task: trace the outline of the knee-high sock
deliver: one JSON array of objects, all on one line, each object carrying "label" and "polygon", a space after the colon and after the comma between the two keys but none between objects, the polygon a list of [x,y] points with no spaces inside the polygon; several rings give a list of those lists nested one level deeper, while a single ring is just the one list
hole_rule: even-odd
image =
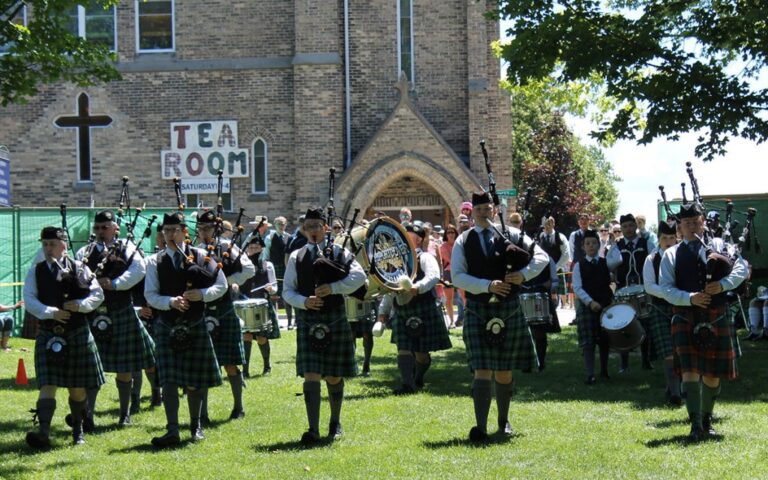
[{"label": "knee-high sock", "polygon": [[686,394],[686,407],[693,424],[697,425],[701,430],[702,426],[702,392],[701,383],[697,381],[693,382],[683,382],[683,388]]},{"label": "knee-high sock", "polygon": [[75,401],[70,398],[69,401],[69,405],[72,417],[73,431],[78,432],[82,430],[82,425],[83,419],[85,415],[86,404],[86,400]]},{"label": "knee-high sock", "polygon": [[763,314],[763,310],[758,307],[749,307],[750,331],[755,334],[758,332],[762,323]]},{"label": "knee-high sock", "polygon": [[608,362],[610,350],[609,349],[609,339],[602,337],[604,338],[599,339],[598,344],[600,363],[600,368],[601,374],[603,373],[608,374]]},{"label": "knee-high sock", "polygon": [[132,388],[132,380],[125,382],[116,379],[116,383],[119,396],[120,415],[126,415],[128,412],[129,405]]},{"label": "knee-high sock", "polygon": [[267,342],[263,344],[259,344],[259,348],[263,359],[263,364],[265,368],[271,367],[270,361],[270,357],[271,349],[270,344],[267,340]]},{"label": "knee-high sock", "polygon": [[715,402],[721,391],[721,387],[722,383],[718,384],[718,386],[714,388],[708,386],[702,382],[702,415],[711,415],[713,411]]},{"label": "knee-high sock", "polygon": [[152,391],[154,391],[160,387],[157,383],[157,371],[155,370],[153,371],[146,371],[145,374],[148,381],[150,385]]},{"label": "knee-high sock", "polygon": [[284,304],[286,313],[287,321],[288,325],[292,325],[293,310],[291,304],[290,306],[287,302]]},{"label": "knee-high sock", "polygon": [[487,420],[491,403],[491,380],[481,379],[474,379],[472,386],[472,394],[477,427],[481,429],[483,432],[487,432]]},{"label": "knee-high sock", "polygon": [[169,433],[179,435],[179,429],[178,413],[179,409],[179,396],[178,385],[174,384],[165,384],[163,387],[163,397],[162,399],[166,416],[167,423],[166,427]]},{"label": "knee-high sock", "polygon": [[228,378],[231,388],[233,396],[234,402],[234,410],[243,410],[242,399],[242,391],[243,379],[242,375],[239,371],[236,375],[229,375]]},{"label": "knee-high sock", "polygon": [[765,302],[762,309],[762,328],[766,335],[768,335],[768,302]]},{"label": "knee-high sock", "polygon": [[131,392],[134,397],[140,397],[143,384],[143,376],[141,370],[136,372],[132,372],[132,377],[133,383],[132,388],[132,392]]},{"label": "knee-high sock", "polygon": [[650,363],[650,352],[651,344],[649,335],[646,335],[642,342],[640,347],[641,355],[641,360],[644,365]]},{"label": "knee-high sock", "polygon": [[[594,376],[595,372],[595,359],[594,355],[595,351],[595,345],[590,345],[583,348],[583,353],[585,365],[586,373],[588,377]],[[601,371],[602,369],[602,362],[601,364]],[[601,351],[602,354],[602,348]]]},{"label": "knee-high sock", "polygon": [[364,365],[363,369],[367,371],[370,367],[370,362],[372,354],[374,344],[373,335],[369,334],[363,337],[364,359]]},{"label": "knee-high sock", "polygon": [[672,359],[665,359],[665,364],[664,364],[667,387],[669,390],[671,395],[675,396],[680,397],[680,378],[675,372],[673,366],[674,363]]},{"label": "knee-high sock", "polygon": [[45,436],[49,436],[51,423],[56,407],[56,402],[55,398],[47,398],[45,399],[39,399],[36,404],[37,416],[37,420],[39,424],[39,432]]},{"label": "knee-high sock", "polygon": [[207,399],[208,392],[208,388],[199,388],[194,390],[188,389],[187,392],[188,405],[190,413],[190,418],[193,423],[200,420],[201,413],[201,407],[203,403],[203,399],[206,398]]},{"label": "knee-high sock", "polygon": [[309,424],[309,430],[317,433],[319,430],[320,402],[321,402],[320,393],[320,381],[305,381],[303,385],[304,398],[308,422]]},{"label": "knee-high sock", "polygon": [[498,421],[500,426],[503,426],[508,420],[509,407],[514,387],[514,381],[507,384],[503,384],[496,381],[496,398],[498,413]]},{"label": "knee-high sock", "polygon": [[547,335],[541,328],[532,329],[532,333],[533,333],[539,366],[542,367],[545,365],[546,354],[548,346],[548,342]]},{"label": "knee-high sock", "polygon": [[411,354],[399,354],[397,357],[397,362],[403,384],[415,389],[414,369],[415,357]]},{"label": "knee-high sock", "polygon": [[422,363],[416,360],[415,363],[415,384],[424,384],[424,377],[426,373],[430,367],[432,362],[430,357],[428,357],[428,361],[426,363]]},{"label": "knee-high sock", "polygon": [[342,378],[341,381],[334,385],[327,383],[327,387],[329,398],[331,412],[330,417],[331,422],[340,422],[340,414],[343,402],[344,392],[344,381]]},{"label": "knee-high sock", "polygon": [[93,388],[88,388],[86,392],[87,396],[87,401],[86,414],[87,418],[92,419],[95,411],[95,405],[96,401],[100,388],[101,387],[91,387]]},{"label": "knee-high sock", "polygon": [[629,367],[629,352],[621,352],[620,355],[620,367],[621,369],[625,369]]},{"label": "knee-high sock", "polygon": [[253,342],[251,341],[246,341],[245,343],[244,341],[245,360],[245,364],[243,365],[244,371],[245,373],[249,375],[250,359],[251,358],[252,346]]},{"label": "knee-high sock", "polygon": [[204,391],[201,395],[201,403],[200,408],[199,410],[200,414],[198,418],[202,418],[203,417],[208,418],[209,414],[208,413],[208,389],[204,389]]}]

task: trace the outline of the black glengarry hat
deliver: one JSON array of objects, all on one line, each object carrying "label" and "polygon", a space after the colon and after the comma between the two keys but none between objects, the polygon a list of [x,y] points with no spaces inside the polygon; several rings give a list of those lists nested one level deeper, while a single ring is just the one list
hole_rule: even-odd
[{"label": "black glengarry hat", "polygon": [[95,215],[94,222],[97,223],[113,222],[115,219],[114,213],[110,210],[102,210]]},{"label": "black glengarry hat", "polygon": [[199,212],[197,216],[197,223],[201,224],[216,223],[216,215],[213,210],[206,209]]},{"label": "black glengarry hat", "polygon": [[631,222],[636,223],[636,220],[633,214],[630,213],[625,215],[620,216],[619,223],[622,224],[626,222]]},{"label": "black glengarry hat", "polygon": [[310,207],[306,212],[305,216],[305,220],[320,220],[325,221],[325,216],[324,216],[322,208],[318,207]]},{"label": "black glengarry hat", "polygon": [[589,238],[594,238],[598,240],[599,242],[599,235],[597,231],[593,229],[587,229],[584,233],[584,239]]},{"label": "black glengarry hat", "polygon": [[186,226],[185,218],[183,213],[177,212],[172,213],[165,213],[163,219],[162,226],[170,226],[175,225]]},{"label": "black glengarry hat", "polygon": [[492,203],[492,200],[490,194],[486,192],[476,193],[473,192],[472,197],[472,203],[473,207],[476,206],[485,204]]},{"label": "black glengarry hat", "polygon": [[663,221],[659,223],[658,230],[659,235],[676,235],[676,224],[670,225],[667,221]]},{"label": "black glengarry hat", "polygon": [[56,240],[67,241],[66,232],[62,228],[51,226],[46,226],[41,230],[40,239],[41,241],[46,240]]},{"label": "black glengarry hat", "polygon": [[692,218],[697,217],[703,215],[701,208],[695,203],[689,203],[681,206],[678,215],[680,219],[687,218]]}]

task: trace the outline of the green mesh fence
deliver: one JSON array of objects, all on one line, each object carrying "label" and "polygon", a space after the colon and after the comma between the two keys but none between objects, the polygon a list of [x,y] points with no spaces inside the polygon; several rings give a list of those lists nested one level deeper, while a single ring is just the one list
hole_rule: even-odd
[{"label": "green mesh fence", "polygon": [[[0,304],[11,305],[22,299],[22,289],[27,273],[40,250],[39,235],[42,228],[49,225],[61,226],[61,217],[59,208],[0,208]],[[74,255],[77,250],[87,244],[95,214],[103,208],[67,208],[67,220],[70,239],[70,255]],[[154,251],[154,227],[162,221],[162,215],[170,209],[147,208],[143,210],[136,222],[134,233],[138,242],[152,215],[157,215],[158,219],[153,226],[153,233],[141,243],[143,251],[150,252]],[[23,327],[24,310],[21,309],[0,314],[0,319],[11,315],[14,319],[13,336],[19,336]],[[122,221],[120,236],[125,237],[129,220],[127,216]],[[190,235],[194,236],[194,221],[190,225]]]}]

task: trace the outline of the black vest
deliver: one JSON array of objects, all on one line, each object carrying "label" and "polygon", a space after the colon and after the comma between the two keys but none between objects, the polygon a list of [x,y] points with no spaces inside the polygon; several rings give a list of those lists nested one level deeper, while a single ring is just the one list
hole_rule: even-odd
[{"label": "black vest", "polygon": [[573,260],[574,262],[578,262],[587,257],[583,250],[584,232],[580,228],[574,232],[574,251],[572,252]]},{"label": "black vest", "polygon": [[[659,284],[660,276],[660,266],[663,255],[660,251],[656,251],[653,255],[652,259],[652,263],[654,270],[655,276],[655,280],[657,285]],[[670,305],[665,299],[653,296],[651,296],[652,302],[658,304],[666,305]]]},{"label": "black vest", "polygon": [[642,271],[642,267],[646,258],[649,253],[646,238],[638,237],[634,250],[630,250],[631,247],[630,242],[622,238],[617,243],[615,248],[618,248],[621,254],[622,262],[618,268],[616,274],[616,278],[617,288],[622,288],[627,285],[626,278],[630,271],[630,258],[634,256],[635,270],[637,274],[638,284],[643,284]]},{"label": "black vest", "polygon": [[585,258],[579,261],[580,274],[583,288],[590,296],[595,301],[604,307],[608,306],[612,300],[613,294],[610,287],[610,273],[605,258],[599,258],[596,266]]},{"label": "black vest", "polygon": [[[113,309],[119,309],[128,306],[132,306],[132,296],[130,290],[119,291],[115,290],[104,290],[104,305]],[[100,253],[94,245],[89,256],[82,259],[94,274],[98,266],[106,255],[109,248],[105,246]],[[126,251],[124,247],[120,247],[115,250],[115,255],[119,256],[122,260],[127,261]],[[103,277],[108,275],[99,275]],[[106,264],[109,266],[109,262]]]},{"label": "black vest", "polygon": [[[687,243],[680,243],[677,248],[675,262],[675,284],[678,289],[688,292],[699,292],[704,290],[707,281],[706,276],[706,265],[701,259],[698,253],[692,252]],[[710,307],[715,307],[723,305],[727,302],[726,291],[712,297]],[[705,247],[700,246],[700,249]]]},{"label": "black vest", "polygon": [[[307,249],[297,259],[296,266],[296,270],[298,285],[298,290],[300,294],[306,297],[314,296],[315,289],[317,285],[315,278],[313,265],[314,259],[311,259]],[[339,294],[334,294],[322,298],[323,304],[321,311],[327,311],[333,308],[341,306],[344,304],[343,296]],[[333,250],[334,259],[339,254],[340,246],[334,245]]]},{"label": "black vest", "polygon": [[277,232],[274,232],[271,238],[270,249],[270,256],[269,260],[275,265],[279,265],[281,266],[285,264],[286,243],[284,240],[282,235]]},{"label": "black vest", "polygon": [[[490,280],[503,280],[506,273],[505,254],[505,239],[499,237],[495,230],[493,233],[493,251],[491,255],[487,257],[484,253],[481,243],[481,236],[472,228],[467,234],[464,244],[464,251],[466,260],[468,267],[468,274],[475,277]],[[492,293],[474,294],[467,291],[466,294],[467,298],[481,302],[488,302],[492,297]],[[518,298],[515,294],[519,292],[520,287],[513,284],[510,294],[505,297],[497,296],[500,301],[510,301]]]},{"label": "black vest", "polygon": [[561,259],[562,255],[561,247],[562,243],[559,232],[554,231],[554,241],[549,240],[547,232],[542,232],[539,236],[539,243],[541,247],[553,260],[556,264]]},{"label": "black vest", "polygon": [[[76,279],[75,262],[67,258],[63,258],[61,263],[67,268],[71,269],[75,274],[60,282],[56,279],[58,274],[51,271],[46,261],[42,261],[36,265],[35,274],[37,290],[37,298],[42,304],[62,309],[65,301],[72,300],[78,300],[86,298],[90,295],[90,288],[84,288],[79,286]],[[70,318],[65,324],[65,328],[71,329],[80,326],[86,317],[84,313],[72,312]]]},{"label": "black vest", "polygon": [[269,281],[267,270],[263,267],[263,263],[259,257],[249,257],[253,263],[256,269],[255,275],[246,281],[241,287],[241,291],[249,297],[254,298],[269,299],[269,294],[265,288],[263,288],[254,292],[251,292],[252,289],[265,285]]},{"label": "black vest", "polygon": [[[157,255],[157,268],[159,291],[159,295],[174,297],[181,296],[184,292],[190,288],[187,284],[187,277],[183,267],[177,271],[173,264],[173,257],[164,250]],[[186,319],[195,320],[201,317],[205,309],[205,303],[202,301],[189,302],[190,308],[184,313],[172,308],[167,311],[163,311],[164,318],[173,321],[180,319],[183,315]],[[194,262],[202,266],[204,261],[196,248],[190,249],[194,258]]]}]

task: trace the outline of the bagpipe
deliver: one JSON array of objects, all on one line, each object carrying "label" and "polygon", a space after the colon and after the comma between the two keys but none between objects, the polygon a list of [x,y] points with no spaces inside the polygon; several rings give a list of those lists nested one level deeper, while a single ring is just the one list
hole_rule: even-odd
[{"label": "bagpipe", "polygon": [[[63,259],[59,260],[54,258],[53,260],[58,267],[58,271],[56,280],[64,286],[65,294],[65,299],[69,299],[84,298],[90,290],[91,277],[87,276],[85,268],[78,268],[74,259],[69,257],[68,251],[64,251]],[[68,240],[71,239],[68,232],[67,215],[67,207],[64,202],[60,206],[61,224]],[[68,241],[68,248],[71,248],[71,242]]]},{"label": "bagpipe", "polygon": [[[329,284],[340,280],[344,278],[349,274],[350,264],[344,261],[344,247],[338,251],[338,255],[334,255],[334,246],[331,229],[327,229],[325,246],[323,250],[323,255],[316,258],[313,264],[313,272],[315,279],[317,285]],[[334,199],[335,179],[335,168],[329,168],[329,198],[327,206],[327,222],[329,226],[333,222],[335,211]]]},{"label": "bagpipe", "polygon": [[239,241],[242,230],[241,224],[244,213],[244,209],[240,208],[235,228],[236,234],[229,242],[225,249],[221,240],[225,230],[223,223],[223,170],[219,170],[217,182],[217,201],[214,225],[214,232],[212,240],[206,243],[206,247],[208,258],[212,258],[217,262],[218,268],[222,270],[225,276],[228,277],[236,273],[242,272],[242,265],[240,261],[243,250],[237,250],[236,245]]},{"label": "bagpipe", "polygon": [[[483,156],[488,177],[488,193],[495,207],[499,208],[499,217],[501,228],[501,232],[491,220],[491,227],[495,232],[504,242],[504,258],[508,273],[520,270],[528,265],[532,257],[531,252],[522,247],[523,231],[524,223],[521,227],[519,245],[514,243],[511,239],[510,233],[506,227],[504,221],[504,212],[502,212],[500,207],[501,203],[498,195],[489,157],[485,144],[485,140],[481,140],[480,145]],[[527,208],[529,208],[531,195],[531,188],[526,190],[526,199],[523,211],[523,223],[528,213]]]}]

